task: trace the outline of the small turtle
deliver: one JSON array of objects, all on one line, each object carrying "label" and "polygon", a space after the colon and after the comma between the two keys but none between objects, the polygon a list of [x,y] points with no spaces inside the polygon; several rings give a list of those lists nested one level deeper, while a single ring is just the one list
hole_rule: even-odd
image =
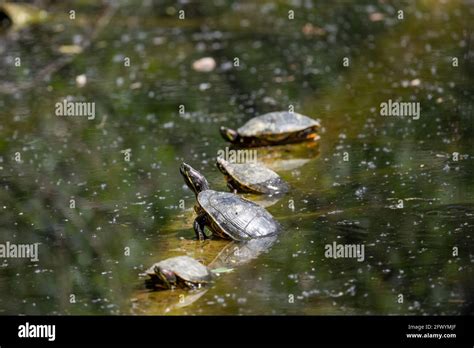
[{"label": "small turtle", "polygon": [[229,188],[233,191],[252,193],[256,193],[271,194],[288,192],[289,188],[288,184],[275,172],[260,164],[254,163],[231,163],[221,158],[218,158],[216,164],[218,168],[225,176]]},{"label": "small turtle", "polygon": [[208,268],[193,258],[186,256],[179,256],[164,260],[155,264],[144,273],[150,277],[147,281],[147,285],[156,288],[166,289],[179,288],[199,288],[212,280],[212,273]]},{"label": "small turtle", "polygon": [[274,219],[270,213],[262,207],[235,194],[226,192],[221,192],[210,190],[208,182],[203,175],[184,162],[180,167],[180,171],[188,187],[195,193],[197,202],[195,209],[197,216],[194,222],[194,229],[198,239],[202,240],[207,238],[204,232],[205,226],[216,236],[226,239],[231,239],[239,241],[265,237],[277,234],[280,230],[280,226]]},{"label": "small turtle", "polygon": [[275,145],[300,142],[319,139],[317,132],[321,125],[318,122],[306,116],[297,113],[284,111],[282,112],[272,112],[251,119],[241,127],[236,130],[224,127],[220,127],[221,134],[225,140],[237,145],[250,147],[255,146]]}]

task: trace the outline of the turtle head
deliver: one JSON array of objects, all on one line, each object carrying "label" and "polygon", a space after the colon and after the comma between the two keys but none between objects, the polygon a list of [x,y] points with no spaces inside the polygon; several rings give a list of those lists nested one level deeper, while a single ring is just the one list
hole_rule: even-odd
[{"label": "turtle head", "polygon": [[239,137],[238,133],[234,130],[226,127],[221,126],[223,127],[220,127],[220,132],[222,136],[226,141],[230,141],[232,143],[238,142],[237,141]]},{"label": "turtle head", "polygon": [[162,267],[157,267],[156,271],[155,272],[163,283],[164,287],[167,288],[171,288],[175,286],[177,282],[177,278],[175,273],[169,270],[161,268]]},{"label": "turtle head", "polygon": [[209,189],[209,185],[207,181],[203,175],[199,172],[186,163],[182,163],[180,167],[180,172],[184,179],[187,185],[196,195],[200,192]]},{"label": "turtle head", "polygon": [[218,157],[216,163],[217,168],[225,175],[228,175],[228,170],[227,172],[226,166],[228,162],[222,158],[220,157]]}]

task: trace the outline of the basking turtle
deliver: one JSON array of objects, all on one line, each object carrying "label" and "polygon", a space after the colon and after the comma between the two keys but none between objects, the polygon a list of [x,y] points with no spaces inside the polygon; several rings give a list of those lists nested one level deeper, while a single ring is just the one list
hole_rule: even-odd
[{"label": "basking turtle", "polygon": [[233,191],[252,193],[261,193],[265,194],[284,193],[289,190],[288,184],[275,172],[260,164],[254,163],[231,163],[219,157],[216,164],[218,168],[225,176],[229,188]]},{"label": "basking turtle", "polygon": [[170,289],[173,288],[199,288],[212,280],[212,274],[208,268],[193,258],[186,256],[179,256],[164,260],[155,264],[144,273],[150,277],[147,281],[147,285],[154,288]]},{"label": "basking turtle", "polygon": [[319,139],[317,132],[321,125],[318,122],[306,116],[297,113],[283,111],[285,112],[272,112],[251,119],[241,127],[236,130],[224,127],[220,127],[221,134],[225,140],[237,145],[250,147],[255,146],[275,145],[300,142]]},{"label": "basking turtle", "polygon": [[184,162],[180,167],[180,171],[187,185],[196,194],[197,204],[194,209],[198,215],[194,222],[194,229],[199,241],[207,238],[204,232],[205,226],[215,235],[222,238],[240,241],[264,237],[277,234],[280,230],[280,226],[266,210],[257,204],[240,197],[232,193],[214,191],[209,189],[209,184],[203,175]]}]

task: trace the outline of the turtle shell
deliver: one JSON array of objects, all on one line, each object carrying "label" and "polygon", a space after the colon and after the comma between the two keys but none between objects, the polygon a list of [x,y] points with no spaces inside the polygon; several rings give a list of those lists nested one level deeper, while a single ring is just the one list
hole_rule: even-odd
[{"label": "turtle shell", "polygon": [[247,137],[262,137],[270,135],[288,134],[302,131],[308,128],[321,126],[318,122],[306,116],[297,113],[284,111],[285,112],[272,112],[251,119],[237,130],[240,136]]},{"label": "turtle shell", "polygon": [[211,190],[206,190],[199,193],[197,199],[200,206],[207,214],[211,221],[209,221],[214,233],[221,234],[221,236],[240,241],[264,237],[277,234],[280,229],[280,225],[274,219],[270,213],[262,207],[257,204],[240,197],[232,193],[223,192],[219,192]]},{"label": "turtle shell", "polygon": [[193,283],[205,283],[209,282],[212,278],[212,274],[208,268],[196,260],[190,257],[186,256],[177,256],[159,262],[155,264],[148,270],[145,272],[150,276],[154,276],[158,274],[160,269],[165,269],[172,272],[177,276],[185,281]]},{"label": "turtle shell", "polygon": [[245,192],[264,193],[283,193],[289,190],[288,184],[275,172],[261,164],[251,163],[231,163],[222,159],[218,159],[219,163],[227,173],[238,185],[238,189]]}]

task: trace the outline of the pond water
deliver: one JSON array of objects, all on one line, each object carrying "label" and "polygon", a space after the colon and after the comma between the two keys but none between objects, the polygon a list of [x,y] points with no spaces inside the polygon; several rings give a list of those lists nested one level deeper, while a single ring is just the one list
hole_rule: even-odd
[{"label": "pond water", "polygon": [[[472,16],[474,9],[467,1],[370,2],[324,1],[220,1],[176,3],[172,1],[119,2],[112,8],[104,8],[96,2],[77,2],[75,20],[69,19],[69,5],[53,2],[48,9],[48,20],[4,32],[0,40],[0,105],[2,112],[0,128],[0,243],[39,243],[39,262],[8,258],[0,260],[0,314],[332,314],[450,314],[473,313],[474,273],[473,86]],[[152,264],[166,258],[187,254],[208,265],[236,246],[221,240],[196,241],[192,227],[194,195],[185,185],[178,171],[183,160],[202,172],[213,189],[227,191],[224,179],[214,164],[218,151],[230,146],[219,136],[219,126],[238,127],[253,116],[290,108],[322,122],[319,142],[257,150],[257,158],[275,169],[292,186],[289,193],[264,204],[284,228],[276,241],[252,259],[226,265],[212,286],[195,292],[175,291],[149,292],[139,275]],[[56,116],[55,105],[69,96],[77,100],[95,103],[95,118]],[[420,103],[420,117],[380,116],[380,104],[389,100]],[[365,259],[325,257],[325,247],[334,243],[364,245]],[[217,67],[211,72],[194,71],[191,64],[202,57],[214,57]],[[185,19],[179,19],[179,10],[185,10]],[[21,57],[21,66],[15,66],[16,57]]]}]

